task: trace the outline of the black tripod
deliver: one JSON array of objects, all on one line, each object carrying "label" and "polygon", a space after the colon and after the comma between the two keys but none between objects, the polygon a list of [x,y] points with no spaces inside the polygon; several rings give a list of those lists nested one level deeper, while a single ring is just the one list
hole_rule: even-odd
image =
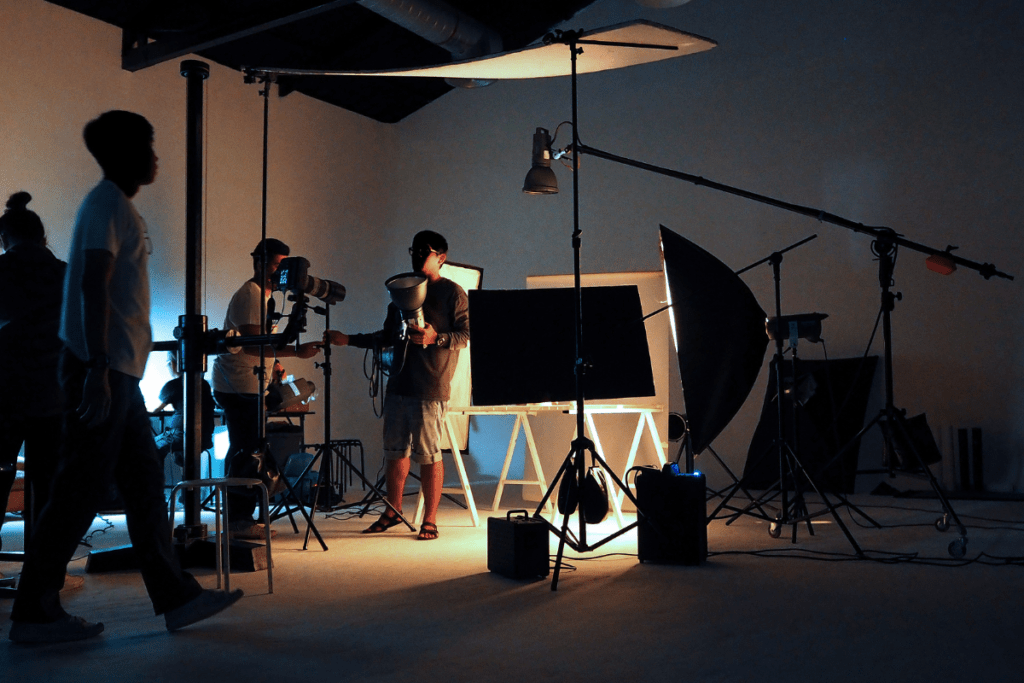
[{"label": "black tripod", "polygon": [[[885,388],[885,407],[845,445],[837,453],[834,459],[839,459],[845,452],[858,443],[861,437],[877,424],[881,427],[884,442],[883,459],[884,471],[894,477],[897,463],[895,443],[896,438],[911,453],[921,475],[927,479],[943,508],[943,515],[934,524],[939,531],[946,531],[951,523],[957,527],[959,537],[948,545],[948,552],[953,557],[960,558],[966,556],[967,530],[956,514],[942,488],[920,453],[907,425],[906,410],[897,408],[894,403],[891,314],[895,307],[895,302],[902,299],[902,293],[892,293],[894,270],[900,240],[895,232],[889,229],[877,229],[876,237],[871,244],[872,253],[878,258],[881,295],[880,315],[882,323],[884,353],[883,358],[883,369]],[[987,268],[979,269],[986,278],[998,273],[987,263]]]},{"label": "black tripod", "polygon": [[[329,513],[348,506],[334,503],[341,503],[340,492],[335,489],[332,476],[333,462],[338,461],[342,470],[341,475],[347,467],[350,474],[355,474],[369,490],[368,495],[379,497],[411,530],[415,529],[403,515],[389,503],[378,487],[369,481],[362,470],[354,464],[350,454],[354,444],[352,440],[331,440],[331,405],[332,349],[329,341],[325,339],[323,354],[324,360],[316,365],[322,370],[324,377],[324,399],[323,403],[324,423],[324,441],[320,444],[313,444],[317,451],[306,469],[307,473],[314,463],[320,461],[320,466],[318,480],[311,506],[311,512],[315,514],[320,500],[321,493],[326,491],[325,511]],[[330,329],[330,304],[315,308],[314,311],[325,316],[325,329]],[[308,544],[310,529],[313,523],[309,522],[303,548]],[[360,452],[363,446],[359,443]],[[335,500],[336,493],[339,500]]]},{"label": "black tripod", "polygon": [[[728,524],[745,513],[770,522],[769,534],[778,539],[783,525],[792,525],[792,539],[795,544],[799,523],[806,523],[809,533],[813,534],[812,519],[827,512],[809,513],[805,499],[803,487],[805,481],[820,498],[858,555],[863,557],[863,552],[829,498],[821,489],[801,461],[798,454],[796,388],[798,373],[796,342],[800,335],[798,329],[791,333],[790,391],[786,391],[786,378],[784,374],[785,358],[783,319],[781,312],[781,266],[783,254],[817,237],[813,235],[740,270],[737,275],[763,263],[771,263],[773,271],[776,328],[774,336],[776,350],[773,363],[776,387],[776,437],[758,460],[759,463],[773,453],[778,454],[779,478],[775,484],[744,508],[735,510]],[[777,497],[781,497],[780,510],[774,518],[766,516],[760,506]],[[738,481],[708,518],[712,519],[726,507],[741,485]],[[790,412],[787,431],[786,411],[782,399],[787,392],[790,396]],[[857,508],[860,514],[877,526],[875,522]],[[853,506],[844,498],[843,504]],[[792,499],[788,494],[792,487]]]},{"label": "black tripod", "polygon": [[[692,474],[695,470],[695,455],[693,451],[690,431],[685,415],[669,413],[669,440],[681,442],[674,461],[677,466],[683,461],[684,471]],[[709,452],[721,468],[732,479],[732,484],[717,490],[708,485],[706,489],[706,502],[718,498],[725,499],[728,490],[730,497],[735,496],[736,490],[743,492],[747,500],[753,501],[754,497],[745,487],[742,482],[710,444],[704,449]],[[738,512],[743,509],[728,505],[729,501],[725,501],[722,509]],[[759,503],[754,506],[767,518],[769,517],[761,508]],[[706,520],[709,524],[714,517],[710,517]]]}]

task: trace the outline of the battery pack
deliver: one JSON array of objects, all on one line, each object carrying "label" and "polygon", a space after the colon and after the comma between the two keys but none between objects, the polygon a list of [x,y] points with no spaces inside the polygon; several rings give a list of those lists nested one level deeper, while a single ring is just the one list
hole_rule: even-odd
[{"label": "battery pack", "polygon": [[647,562],[690,565],[701,565],[707,558],[706,477],[700,472],[689,474],[638,466],[635,479],[638,507],[646,516],[638,527],[638,555],[640,563]]}]

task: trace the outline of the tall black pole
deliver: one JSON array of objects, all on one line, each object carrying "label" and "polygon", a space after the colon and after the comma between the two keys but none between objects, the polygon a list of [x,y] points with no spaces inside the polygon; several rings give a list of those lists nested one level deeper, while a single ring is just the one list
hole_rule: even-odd
[{"label": "tall black pole", "polygon": [[[556,590],[566,543],[579,552],[593,550],[637,526],[641,517],[645,517],[639,503],[624,482],[616,476],[596,451],[594,442],[586,436],[585,405],[585,376],[587,367],[584,348],[581,271],[581,233],[579,215],[579,185],[578,181],[579,155],[584,149],[579,140],[578,131],[577,84],[577,56],[583,52],[579,48],[581,32],[568,31],[551,34],[545,40],[564,42],[569,46],[571,55],[573,154],[573,221],[572,246],[574,254],[574,303],[576,358],[575,364],[576,410],[576,436],[572,443],[570,451],[537,508],[534,518],[543,519],[541,511],[559,483],[568,490],[565,499],[559,492],[559,503],[563,516],[561,528],[555,527],[553,523],[547,522],[550,529],[560,535],[551,587],[552,591]],[[586,478],[586,456],[589,451],[593,467],[600,467],[637,507],[638,521],[624,527],[593,545],[589,544],[586,537],[586,516],[583,510],[580,493]],[[570,540],[569,521],[574,508],[578,508],[579,534]],[[562,477],[572,478],[567,483]]]},{"label": "tall black pole", "polygon": [[[260,256],[261,261],[260,276],[263,281],[259,283],[261,292],[260,303],[260,335],[267,335],[270,331],[267,325],[267,303],[264,291],[268,266],[267,237],[268,160],[269,126],[269,96],[274,77],[266,74],[260,94],[263,99],[263,139],[262,162],[261,211],[261,240],[262,250]],[[260,451],[266,454],[266,407],[264,394],[267,385],[266,374],[266,344],[260,343],[258,378],[258,441]]]},{"label": "tall black pole", "polygon": [[[202,443],[202,383],[206,368],[206,359],[201,342],[207,327],[206,317],[202,313],[202,298],[203,168],[203,84],[209,75],[209,65],[193,59],[181,62],[180,72],[187,80],[186,116],[187,120],[186,147],[186,239],[185,314],[179,317],[179,327],[182,331],[179,352],[179,371],[183,373],[185,431],[184,438],[184,480],[200,478]],[[185,492],[184,505],[184,526],[187,537],[198,537],[203,535],[200,522],[200,489],[191,489]]]},{"label": "tall black pole", "polygon": [[[579,195],[578,170],[579,141],[577,129],[578,115],[577,100],[577,58],[579,51],[575,35],[567,34],[571,57],[571,99],[573,142],[573,219],[572,247],[574,258],[574,309],[576,358],[574,366],[576,398],[576,437],[571,446],[572,452],[571,470],[564,474],[575,481],[568,486],[571,492],[575,487],[576,494],[569,494],[564,504],[563,520],[551,587],[552,592],[556,590],[567,536],[572,498],[579,499],[586,476],[585,454],[586,448],[584,401],[585,396],[584,383],[584,359],[581,270],[581,231],[579,217]],[[586,524],[581,507],[578,514],[578,543],[581,548],[587,548]]]},{"label": "tall black pole", "polygon": [[[783,405],[784,385],[783,365],[784,353],[781,306],[781,264],[783,257],[782,252],[774,252],[769,258],[773,272],[775,315],[776,324],[775,343],[776,348],[774,373],[776,382],[776,402],[777,407],[776,416],[777,440],[775,446],[779,454],[779,472],[780,490],[782,501],[782,519],[788,519],[789,504],[786,485],[787,477],[791,470],[785,451],[786,437]],[[795,392],[795,375],[793,388]]]},{"label": "tall black pole", "polygon": [[892,293],[896,250],[896,244],[883,236],[872,242],[872,250],[879,258],[879,283],[881,291],[881,304],[883,335],[883,372],[885,399],[884,413],[889,429],[883,430],[884,448],[883,456],[885,468],[892,472],[895,467],[895,452],[893,444],[893,426],[896,414],[894,395],[891,314],[895,307],[895,301],[903,297],[901,293]]}]

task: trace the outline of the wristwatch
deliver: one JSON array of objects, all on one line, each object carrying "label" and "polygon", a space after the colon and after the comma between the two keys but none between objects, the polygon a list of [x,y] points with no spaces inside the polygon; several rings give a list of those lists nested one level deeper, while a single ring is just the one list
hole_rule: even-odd
[{"label": "wristwatch", "polygon": [[439,347],[444,347],[447,341],[447,337],[443,334],[438,334],[436,338],[435,344]]}]

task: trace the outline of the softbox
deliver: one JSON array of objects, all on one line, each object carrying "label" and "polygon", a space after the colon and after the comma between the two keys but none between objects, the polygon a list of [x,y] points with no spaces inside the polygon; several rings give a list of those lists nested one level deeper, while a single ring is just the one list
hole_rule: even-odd
[{"label": "softbox", "polygon": [[730,268],[706,251],[661,225],[662,253],[671,307],[671,314],[692,449],[695,454],[702,452],[721,432],[740,409],[756,381],[762,365],[768,342],[765,326],[766,315],[747,286]]}]

